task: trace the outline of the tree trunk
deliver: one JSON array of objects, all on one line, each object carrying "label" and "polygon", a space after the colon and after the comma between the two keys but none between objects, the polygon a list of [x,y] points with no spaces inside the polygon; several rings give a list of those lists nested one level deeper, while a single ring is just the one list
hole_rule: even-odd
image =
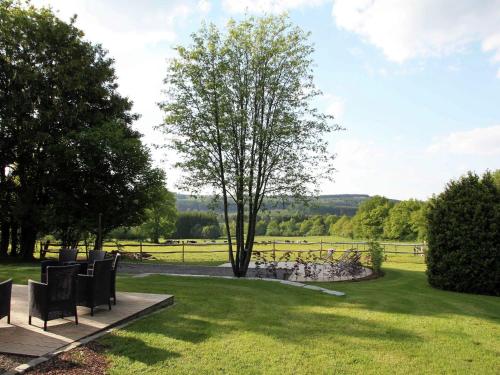
[{"label": "tree trunk", "polygon": [[36,228],[32,224],[28,223],[22,223],[21,226],[20,253],[21,252],[22,259],[30,261],[33,260],[33,256],[35,248],[37,232]]},{"label": "tree trunk", "polygon": [[6,220],[1,222],[1,229],[0,250],[0,256],[7,256],[9,243],[10,241],[10,223]]},{"label": "tree trunk", "polygon": [[18,256],[18,227],[19,227],[17,222],[13,221],[11,221],[11,250],[10,254],[13,258]]}]

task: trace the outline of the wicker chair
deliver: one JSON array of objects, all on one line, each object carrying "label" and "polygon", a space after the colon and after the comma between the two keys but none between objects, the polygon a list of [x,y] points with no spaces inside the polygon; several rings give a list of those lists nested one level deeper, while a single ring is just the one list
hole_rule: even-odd
[{"label": "wicker chair", "polygon": [[111,272],[110,291],[110,295],[113,300],[113,304],[116,305],[116,277],[118,266],[119,261],[121,256],[119,253],[116,253],[113,260],[113,264]]},{"label": "wicker chair", "polygon": [[105,251],[97,250],[92,250],[88,252],[88,257],[86,261],[78,262],[80,265],[80,274],[90,274],[93,270],[93,266],[95,261],[97,261],[104,260],[106,256],[106,252]]},{"label": "wicker chair", "polygon": [[47,283],[41,283],[30,280],[28,284],[29,290],[29,323],[31,326],[32,316],[42,319],[44,322],[44,330],[47,331],[47,321],[60,318],[67,316],[75,316],[75,323],[78,324],[78,318],[76,305],[78,265],[69,265],[67,266],[48,266],[46,274],[47,276]]},{"label": "wicker chair", "polygon": [[58,261],[52,260],[41,261],[41,282],[46,283],[46,271],[47,267],[52,266],[63,266],[72,264],[76,263],[77,256],[78,252],[78,249],[61,249],[59,252],[59,257]]},{"label": "wicker chair", "polygon": [[7,323],[10,324],[10,312],[11,302],[12,282],[12,278],[0,283],[0,319],[7,316]]},{"label": "wicker chair", "polygon": [[86,275],[78,274],[78,285],[77,306],[84,306],[90,308],[91,312],[91,316],[93,316],[93,311],[95,307],[107,304],[110,311],[111,309],[110,293],[111,273],[113,259],[107,259],[99,261],[94,261],[93,275]]}]

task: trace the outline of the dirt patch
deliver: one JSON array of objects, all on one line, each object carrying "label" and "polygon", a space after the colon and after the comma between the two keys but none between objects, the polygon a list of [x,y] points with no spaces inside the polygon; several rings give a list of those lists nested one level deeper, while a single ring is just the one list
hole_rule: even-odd
[{"label": "dirt patch", "polygon": [[87,344],[59,354],[32,369],[26,372],[33,375],[41,374],[58,375],[97,375],[106,374],[108,364],[104,353],[105,346],[96,342],[91,342]]},{"label": "dirt patch", "polygon": [[5,354],[0,354],[0,374],[14,369],[18,366],[24,363],[29,362],[32,358],[33,357],[17,355]]}]

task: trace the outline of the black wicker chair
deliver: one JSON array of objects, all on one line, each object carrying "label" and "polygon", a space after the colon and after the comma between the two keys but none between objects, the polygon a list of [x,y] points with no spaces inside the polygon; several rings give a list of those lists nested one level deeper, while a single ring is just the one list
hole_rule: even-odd
[{"label": "black wicker chair", "polygon": [[97,250],[92,250],[88,252],[88,257],[86,261],[78,262],[80,265],[80,274],[91,274],[93,267],[94,262],[97,261],[104,260],[106,256],[106,252],[105,251]]},{"label": "black wicker chair", "polygon": [[59,260],[46,260],[41,262],[41,282],[46,282],[46,271],[47,267],[52,266],[61,266],[70,265],[76,263],[77,256],[78,252],[78,249],[61,249],[59,252]]},{"label": "black wicker chair", "polygon": [[78,322],[78,318],[76,305],[77,289],[77,277],[79,269],[78,265],[73,264],[66,266],[47,266],[47,283],[41,283],[30,280],[28,284],[29,290],[29,323],[31,326],[32,316],[39,318],[44,321],[44,330],[47,331],[47,321],[60,318],[67,316],[74,316],[76,325]]},{"label": "black wicker chair", "polygon": [[0,319],[7,316],[7,323],[10,324],[10,312],[11,302],[12,282],[12,278],[0,283]]},{"label": "black wicker chair", "polygon": [[111,297],[113,300],[113,304],[116,305],[116,277],[118,266],[119,261],[121,256],[118,252],[114,256],[113,260],[113,264],[111,272],[110,293]]},{"label": "black wicker chair", "polygon": [[93,311],[95,307],[107,304],[110,311],[111,309],[110,292],[111,274],[113,259],[107,259],[99,261],[94,261],[93,275],[86,275],[78,274],[78,287],[77,306],[84,306],[90,308],[91,312],[91,316],[93,316]]}]

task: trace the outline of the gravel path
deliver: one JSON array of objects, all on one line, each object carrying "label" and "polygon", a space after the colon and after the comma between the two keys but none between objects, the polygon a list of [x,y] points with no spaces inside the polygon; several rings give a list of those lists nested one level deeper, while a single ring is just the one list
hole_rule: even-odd
[{"label": "gravel path", "polygon": [[[226,276],[233,276],[232,267],[205,266],[189,265],[154,264],[142,263],[130,263],[122,262],[119,266],[119,272],[123,273],[132,274],[157,273],[183,274],[188,275]],[[248,269],[247,276],[250,277],[255,277],[255,269]],[[278,278],[282,279],[283,272],[278,269]]]}]

